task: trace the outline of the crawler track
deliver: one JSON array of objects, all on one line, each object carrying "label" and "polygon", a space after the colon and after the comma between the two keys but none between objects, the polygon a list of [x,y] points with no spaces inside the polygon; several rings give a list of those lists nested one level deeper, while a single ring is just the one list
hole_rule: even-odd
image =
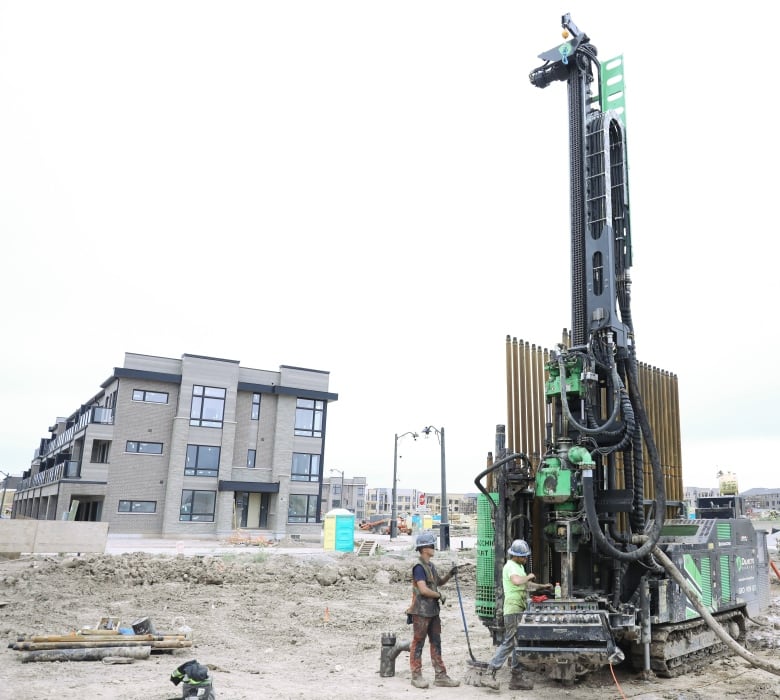
[{"label": "crawler track", "polygon": [[[650,661],[651,669],[657,676],[669,678],[679,676],[707,665],[716,659],[728,655],[729,649],[715,634],[702,618],[672,625],[654,627],[652,631],[653,638],[650,645]],[[742,609],[713,615],[736,641],[742,643],[745,637],[746,618]],[[631,661],[635,668],[640,669],[644,668],[644,651],[642,646],[634,644],[631,649]]]}]

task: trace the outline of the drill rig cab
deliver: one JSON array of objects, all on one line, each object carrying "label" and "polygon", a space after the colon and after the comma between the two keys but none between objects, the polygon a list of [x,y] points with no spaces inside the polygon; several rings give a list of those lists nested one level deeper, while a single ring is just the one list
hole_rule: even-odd
[{"label": "drill rig cab", "polygon": [[581,675],[628,658],[638,669],[670,677],[712,659],[723,646],[652,552],[658,546],[691,581],[712,614],[735,640],[744,637],[746,617],[769,606],[766,538],[745,519],[686,519],[679,451],[679,423],[676,376],[638,362],[630,295],[631,240],[625,118],[622,90],[622,58],[601,67],[595,46],[566,14],[562,19],[564,42],[539,55],[544,63],[530,73],[530,82],[539,89],[563,81],[568,91],[571,245],[571,328],[552,351],[507,338],[508,429],[498,425],[494,462],[474,480],[482,494],[478,503],[477,612],[499,644],[503,637],[501,571],[509,543],[520,538],[532,544],[531,567],[539,581],[561,582],[562,598],[529,603],[515,640],[522,664],[568,684]]}]

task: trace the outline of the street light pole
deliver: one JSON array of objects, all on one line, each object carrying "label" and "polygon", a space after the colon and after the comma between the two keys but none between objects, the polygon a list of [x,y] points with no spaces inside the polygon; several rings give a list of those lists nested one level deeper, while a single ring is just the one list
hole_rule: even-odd
[{"label": "street light pole", "polygon": [[441,482],[441,509],[440,532],[440,548],[443,552],[449,550],[450,546],[447,493],[446,490],[446,469],[445,446],[445,438],[444,427],[437,429],[432,426],[428,426],[421,430],[427,437],[431,431],[435,432],[439,438],[440,446]]},{"label": "street light pole", "polygon": [[0,501],[0,518],[4,518],[5,501],[7,490],[7,483],[9,476],[9,474],[1,470],[0,473],[4,475],[3,486],[3,490],[2,501]]},{"label": "street light pole", "polygon": [[392,488],[391,520],[390,527],[390,539],[397,538],[397,472],[398,450],[398,440],[406,435],[411,435],[416,440],[419,434],[409,431],[400,435],[395,434],[394,447],[393,477]]},{"label": "street light pole", "polygon": [[339,507],[343,508],[345,507],[344,484],[344,477],[345,471],[337,469],[330,469],[331,473],[332,472],[340,473],[341,477],[341,482],[340,503]]}]

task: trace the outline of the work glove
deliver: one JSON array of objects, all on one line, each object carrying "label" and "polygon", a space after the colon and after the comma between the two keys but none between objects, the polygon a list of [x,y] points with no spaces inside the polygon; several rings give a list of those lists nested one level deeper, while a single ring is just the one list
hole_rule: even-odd
[{"label": "work glove", "polygon": [[457,573],[458,569],[458,565],[453,565],[453,566],[450,570],[448,575],[450,578],[454,577]]},{"label": "work glove", "polygon": [[439,592],[439,601],[442,606],[446,603],[446,594],[443,592]]},{"label": "work glove", "polygon": [[194,659],[183,663],[174,670],[171,674],[170,679],[172,683],[176,686],[181,683],[188,671],[190,666],[198,662]]}]

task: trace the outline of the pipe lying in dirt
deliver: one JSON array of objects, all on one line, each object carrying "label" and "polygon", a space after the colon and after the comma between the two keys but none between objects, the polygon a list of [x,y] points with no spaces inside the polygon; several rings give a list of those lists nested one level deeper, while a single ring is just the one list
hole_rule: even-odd
[{"label": "pipe lying in dirt", "polygon": [[686,580],[673,563],[657,545],[653,550],[653,555],[680,587],[701,616],[722,642],[738,655],[756,667],[773,674],[780,675],[780,667],[756,656],[738,644],[712,616],[700,600],[696,591]]},{"label": "pipe lying in dirt", "polygon": [[149,657],[151,652],[151,646],[142,646],[138,647],[110,647],[71,649],[62,649],[31,651],[25,652],[20,660],[24,663],[35,662],[88,661],[95,661],[110,657],[117,657],[133,659],[145,659]]}]

